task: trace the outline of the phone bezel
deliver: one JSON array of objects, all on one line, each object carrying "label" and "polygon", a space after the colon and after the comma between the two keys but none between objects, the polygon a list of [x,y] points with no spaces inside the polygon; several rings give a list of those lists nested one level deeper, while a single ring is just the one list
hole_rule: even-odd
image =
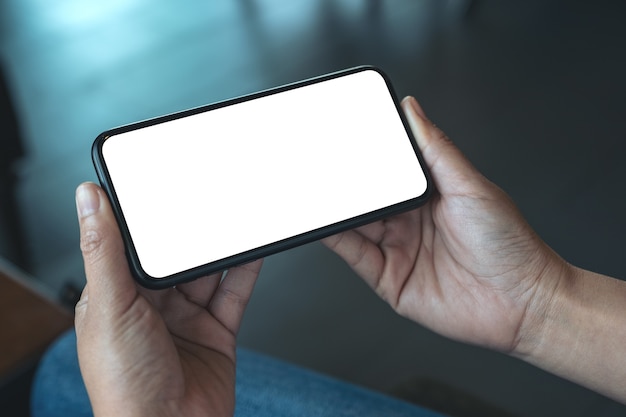
[{"label": "phone bezel", "polygon": [[[100,184],[109,199],[123,239],[130,268],[135,279],[143,286],[153,289],[162,289],[186,282],[245,263],[299,246],[310,242],[418,207],[425,203],[432,191],[432,183],[430,175],[404,114],[400,107],[399,102],[389,78],[381,69],[371,66],[360,66],[319,76],[250,94],[223,101],[114,128],[101,133],[95,140],[92,147],[92,159]],[[256,248],[161,278],[152,277],[143,270],[113,184],[103,157],[102,146],[108,137],[205,112],[305,86],[353,74],[362,71],[376,71],[384,80],[398,114],[424,173],[426,180],[426,190],[421,196],[367,213]]]}]

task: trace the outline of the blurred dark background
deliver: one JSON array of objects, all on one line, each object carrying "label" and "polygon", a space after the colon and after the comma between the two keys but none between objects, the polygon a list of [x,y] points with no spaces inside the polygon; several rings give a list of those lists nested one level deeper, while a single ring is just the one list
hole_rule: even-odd
[{"label": "blurred dark background", "polygon": [[[0,256],[26,271],[36,285],[60,302],[71,303],[74,289],[83,286],[73,192],[79,182],[96,179],[90,157],[91,142],[100,132],[111,127],[244,94],[355,65],[374,64],[389,74],[399,95],[415,94],[429,115],[488,177],[510,193],[537,232],[561,255],[573,264],[624,279],[626,268],[626,186],[626,116],[626,3],[617,1],[385,0],[242,0],[180,1],[112,0],[105,2],[78,0],[3,0],[0,4],[0,66],[3,72],[0,167]],[[505,356],[448,341],[394,315],[333,255],[316,243],[268,258],[242,329],[241,344],[376,389],[394,393],[427,380],[462,392],[520,416],[584,415],[607,416],[626,415],[626,408],[593,393]]]}]

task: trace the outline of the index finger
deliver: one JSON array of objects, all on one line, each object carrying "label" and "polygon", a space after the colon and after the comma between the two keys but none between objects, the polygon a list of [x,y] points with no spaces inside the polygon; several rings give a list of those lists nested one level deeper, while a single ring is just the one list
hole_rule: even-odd
[{"label": "index finger", "polygon": [[371,288],[377,288],[384,266],[384,256],[378,244],[373,241],[356,230],[350,230],[328,237],[322,240],[324,244],[336,253],[360,276],[364,279]]},{"label": "index finger", "polygon": [[255,261],[229,269],[216,291],[208,308],[209,312],[227,329],[235,336],[238,332],[241,321],[261,268],[263,260],[260,259]]}]

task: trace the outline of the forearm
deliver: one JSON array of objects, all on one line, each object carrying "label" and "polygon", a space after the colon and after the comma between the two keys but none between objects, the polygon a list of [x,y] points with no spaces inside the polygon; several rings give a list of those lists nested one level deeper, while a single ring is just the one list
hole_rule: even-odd
[{"label": "forearm", "polygon": [[559,279],[554,280],[554,290],[545,307],[529,314],[536,315],[535,322],[542,324],[536,327],[536,333],[532,338],[533,342],[527,352],[518,355],[527,361],[548,371],[626,404],[626,282],[566,265],[562,265]]}]

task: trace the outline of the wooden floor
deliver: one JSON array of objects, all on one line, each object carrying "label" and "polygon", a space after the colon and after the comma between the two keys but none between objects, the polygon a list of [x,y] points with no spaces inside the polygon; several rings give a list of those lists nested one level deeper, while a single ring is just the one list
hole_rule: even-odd
[{"label": "wooden floor", "polygon": [[[86,1],[82,0],[4,0],[0,5],[0,55],[10,82],[28,156],[20,163],[17,201],[28,260],[26,268],[55,294],[66,281],[83,284],[73,192],[79,181],[96,180],[89,155],[92,141],[103,129],[248,93],[354,65],[378,65],[390,75],[400,95],[416,94],[430,115],[485,174],[509,192],[542,237],[571,263],[626,279],[626,196],[624,192],[626,143],[626,31],[624,2],[549,1],[375,0],[225,0],[172,2],[139,0]],[[523,416],[623,416],[626,409],[592,393],[507,357],[447,341],[392,314],[346,267],[317,243],[271,257],[266,263],[242,330],[241,344],[383,391],[416,378],[437,379]]]}]

